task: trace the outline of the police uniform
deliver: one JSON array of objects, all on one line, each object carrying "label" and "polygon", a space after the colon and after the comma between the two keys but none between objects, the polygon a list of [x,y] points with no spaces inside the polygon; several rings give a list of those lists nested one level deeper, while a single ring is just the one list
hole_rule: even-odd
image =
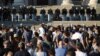
[{"label": "police uniform", "polygon": [[82,7],[81,6],[80,13],[80,20],[82,21],[86,20],[85,13],[85,9]]},{"label": "police uniform", "polygon": [[34,8],[33,9],[32,17],[33,21],[37,21],[36,17],[37,15],[37,10],[38,9]]},{"label": "police uniform", "polygon": [[60,16],[60,9],[57,8],[55,11],[55,19],[58,20],[59,20]]},{"label": "police uniform", "polygon": [[14,6],[11,10],[11,13],[12,23],[15,19],[16,21],[16,10]]},{"label": "police uniform", "polygon": [[65,8],[63,9],[62,10],[62,21],[68,20],[66,19],[67,17],[67,9]]},{"label": "police uniform", "polygon": [[69,11],[69,20],[71,20],[69,21],[74,20],[74,11],[72,7]]},{"label": "police uniform", "polygon": [[41,22],[45,21],[45,13],[46,13],[45,9],[42,8],[40,12],[40,20]]},{"label": "police uniform", "polygon": [[48,11],[48,21],[52,21],[53,17],[53,11],[54,10],[50,9]]},{"label": "police uniform", "polygon": [[4,8],[0,7],[0,21],[4,20],[3,19],[3,9]]},{"label": "police uniform", "polygon": [[93,7],[91,11],[92,19],[93,20],[97,19],[96,18],[96,9],[94,8]]},{"label": "police uniform", "polygon": [[11,20],[10,9],[7,7],[6,6],[3,10],[3,20],[10,21]]},{"label": "police uniform", "polygon": [[23,6],[22,8],[23,12],[22,10],[23,18],[23,20],[24,18],[26,22],[28,18],[28,8],[25,6]]},{"label": "police uniform", "polygon": [[86,21],[90,20],[91,18],[91,9],[88,7],[86,10]]},{"label": "police uniform", "polygon": [[22,20],[22,7],[21,5],[17,12],[17,21],[18,21]]},{"label": "police uniform", "polygon": [[80,20],[79,12],[79,8],[75,8],[74,13],[75,13],[74,20]]}]

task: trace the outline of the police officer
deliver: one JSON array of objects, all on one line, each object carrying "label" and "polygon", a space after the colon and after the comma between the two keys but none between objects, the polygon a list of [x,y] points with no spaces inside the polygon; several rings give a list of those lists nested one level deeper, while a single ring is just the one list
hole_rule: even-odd
[{"label": "police officer", "polygon": [[75,15],[74,20],[80,20],[79,12],[79,8],[76,7],[74,11]]},{"label": "police officer", "polygon": [[4,20],[10,21],[11,20],[11,16],[10,13],[10,11],[11,13],[10,8],[6,7],[4,7],[3,12],[3,16]]},{"label": "police officer", "polygon": [[48,22],[51,21],[52,21],[53,17],[53,11],[54,10],[50,9],[48,11]]},{"label": "police officer", "polygon": [[85,9],[82,7],[81,6],[80,13],[80,20],[82,21],[86,20],[85,13]]},{"label": "police officer", "polygon": [[32,18],[34,22],[35,21],[38,20],[36,18],[37,14],[37,10],[34,6],[33,8]]},{"label": "police officer", "polygon": [[16,20],[18,21],[22,20],[23,17],[22,14],[23,13],[22,6],[20,6],[17,12],[18,19]]},{"label": "police officer", "polygon": [[87,7],[86,12],[86,21],[90,20],[91,18],[91,11],[90,7]]},{"label": "police officer", "polygon": [[68,20],[66,19],[67,17],[67,10],[68,9],[64,8],[62,10],[62,21]]},{"label": "police officer", "polygon": [[23,20],[24,18],[26,22],[28,18],[28,7],[24,5],[22,8],[22,10]]},{"label": "police officer", "polygon": [[57,8],[55,11],[55,20],[60,20],[60,12],[61,14],[60,9]]},{"label": "police officer", "polygon": [[93,7],[91,10],[92,20],[95,20],[96,18],[96,9]]},{"label": "police officer", "polygon": [[74,9],[72,7],[69,11],[69,19],[70,21],[74,19]]},{"label": "police officer", "polygon": [[14,6],[11,10],[11,17],[12,21],[11,19],[12,23],[15,19],[16,21],[16,8]]},{"label": "police officer", "polygon": [[0,21],[4,20],[3,19],[3,9],[4,8],[0,7]]},{"label": "police officer", "polygon": [[46,12],[44,8],[42,8],[40,12],[40,20],[41,22],[45,21],[45,16]]}]

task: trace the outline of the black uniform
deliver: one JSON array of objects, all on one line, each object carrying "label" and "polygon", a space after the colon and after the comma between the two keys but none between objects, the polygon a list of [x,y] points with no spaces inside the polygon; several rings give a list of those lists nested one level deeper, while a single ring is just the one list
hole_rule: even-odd
[{"label": "black uniform", "polygon": [[0,20],[2,20],[3,9],[1,7],[0,12]]},{"label": "black uniform", "polygon": [[80,13],[81,15],[85,15],[85,9],[83,8],[84,9],[80,9]]},{"label": "black uniform", "polygon": [[11,14],[10,16],[11,10],[10,8],[4,8],[3,11],[3,20],[8,20],[6,21],[11,20]]},{"label": "black uniform", "polygon": [[86,12],[89,16],[91,14],[91,10],[92,9],[88,8],[87,7]]},{"label": "black uniform", "polygon": [[25,14],[28,14],[28,10],[25,5],[24,7],[23,5],[22,10],[23,10],[22,13],[24,20],[25,18]]},{"label": "black uniform", "polygon": [[48,14],[53,14],[53,10],[51,9],[49,9],[48,12]]},{"label": "black uniform", "polygon": [[11,11],[12,14],[16,14],[16,9],[14,8],[12,8]]},{"label": "black uniform", "polygon": [[60,9],[57,8],[55,11],[55,20],[59,20],[60,19],[59,14],[60,16]]},{"label": "black uniform", "polygon": [[33,8],[33,14],[37,15],[37,9],[35,8]]},{"label": "black uniform", "polygon": [[79,15],[79,9],[75,9],[74,12],[76,15]]},{"label": "black uniform", "polygon": [[70,9],[69,12],[70,15],[73,15],[74,14],[74,10],[72,9]]},{"label": "black uniform", "polygon": [[67,9],[63,8],[65,9],[62,9],[62,15],[66,15],[67,13]]},{"label": "black uniform", "polygon": [[94,8],[91,10],[92,20],[96,20],[96,9]]},{"label": "black uniform", "polygon": [[44,16],[46,12],[45,9],[41,9],[40,14],[44,14]]}]

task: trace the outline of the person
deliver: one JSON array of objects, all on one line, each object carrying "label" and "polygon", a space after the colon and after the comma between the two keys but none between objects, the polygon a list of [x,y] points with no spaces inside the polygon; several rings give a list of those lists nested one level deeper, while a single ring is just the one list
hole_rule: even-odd
[{"label": "person", "polygon": [[11,12],[9,7],[4,7],[3,12],[3,20],[6,21],[4,20],[9,21],[11,20],[10,16],[10,12]]},{"label": "person", "polygon": [[[34,22],[38,20],[36,18],[37,14],[37,9],[34,7],[31,8],[32,15],[32,19]],[[33,9],[32,10],[32,8],[33,8]]]},{"label": "person", "polygon": [[16,10],[14,6],[11,10],[11,14],[12,22],[16,20]]},{"label": "person", "polygon": [[30,56],[30,55],[26,49],[25,51],[25,44],[22,42],[21,41],[18,45],[19,49],[19,51],[18,51],[13,55],[16,56]]},{"label": "person", "polygon": [[18,9],[17,14],[17,21],[19,21],[23,18],[22,15],[22,7],[21,5]]},{"label": "person", "polygon": [[70,21],[74,19],[74,11],[72,7],[69,11],[69,19]]},{"label": "person", "polygon": [[93,7],[91,10],[92,20],[96,20],[96,16],[97,12],[96,14],[96,9]]},{"label": "person", "polygon": [[80,20],[82,21],[86,20],[85,13],[85,9],[82,7],[81,6],[80,13]]},{"label": "person", "polygon": [[4,8],[0,7],[0,21],[4,20],[3,19],[3,9]]},{"label": "person", "polygon": [[13,52],[13,51],[10,45],[10,41],[9,40],[5,40],[3,43],[3,47],[4,46],[2,50],[2,55],[8,55],[6,54],[10,51]]},{"label": "person", "polygon": [[75,53],[75,51],[71,49],[69,49],[66,55],[67,56],[76,56]]},{"label": "person", "polygon": [[62,10],[62,21],[68,20],[66,19],[67,17],[67,9],[65,8],[63,9]]},{"label": "person", "polygon": [[79,13],[79,8],[76,7],[74,11],[75,15],[75,19],[73,20],[80,20]]},{"label": "person", "polygon": [[41,27],[39,29],[39,36],[43,37],[43,36],[45,33],[44,24],[41,24]]},{"label": "person", "polygon": [[40,12],[40,20],[43,24],[43,21],[45,21],[45,14],[46,12],[44,8],[42,8]]},{"label": "person", "polygon": [[52,21],[53,17],[53,11],[54,10],[50,9],[48,11],[48,22],[51,21]]},{"label": "person", "polygon": [[26,27],[25,26],[23,33],[22,38],[25,39],[25,43],[31,42],[30,41],[32,37],[32,31],[31,31]]},{"label": "person", "polygon": [[28,18],[28,7],[24,5],[22,8],[22,10],[23,20],[24,18],[26,22]]},{"label": "person", "polygon": [[61,39],[59,42],[58,48],[55,48],[55,56],[66,56],[67,50],[67,49],[63,47],[63,41]]},{"label": "person", "polygon": [[90,7],[87,7],[86,10],[86,21],[90,20],[91,18],[91,11]]},{"label": "person", "polygon": [[61,14],[60,9],[57,8],[55,11],[55,18],[54,16],[55,20],[60,20],[60,12]]},{"label": "person", "polygon": [[33,50],[35,50],[37,46],[37,40],[39,37],[39,35],[37,31],[36,33],[35,31],[34,36],[31,41],[32,42]]},{"label": "person", "polygon": [[76,45],[76,49],[75,53],[76,55],[74,56],[87,56],[87,54],[81,50],[82,48],[81,49],[81,44],[78,42]]},{"label": "person", "polygon": [[36,54],[35,52],[36,56],[47,56],[47,54],[43,49],[42,43],[38,44],[37,43]]}]

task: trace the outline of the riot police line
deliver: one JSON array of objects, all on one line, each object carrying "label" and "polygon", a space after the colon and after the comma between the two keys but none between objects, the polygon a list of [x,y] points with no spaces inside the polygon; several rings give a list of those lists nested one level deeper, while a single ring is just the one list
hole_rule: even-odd
[{"label": "riot police line", "polygon": [[[54,21],[52,20],[59,21],[57,20],[62,21],[73,21],[77,20],[82,21],[95,20],[97,15],[96,10],[97,9],[93,8],[92,9],[89,7],[85,8],[83,7],[79,7],[73,8],[73,7],[69,10],[68,10],[65,8],[64,7],[61,11],[60,9],[56,8],[54,12],[53,12],[52,8],[48,9],[47,13],[46,10],[43,8],[41,8],[39,17],[39,21],[43,22],[46,21]],[[8,7],[0,7],[0,20],[3,21],[13,21],[11,22],[16,21],[20,21],[24,20],[25,21],[32,20],[33,21],[37,21],[38,17],[37,19],[37,8],[33,6],[21,6],[17,8],[15,7],[10,8]]]}]

